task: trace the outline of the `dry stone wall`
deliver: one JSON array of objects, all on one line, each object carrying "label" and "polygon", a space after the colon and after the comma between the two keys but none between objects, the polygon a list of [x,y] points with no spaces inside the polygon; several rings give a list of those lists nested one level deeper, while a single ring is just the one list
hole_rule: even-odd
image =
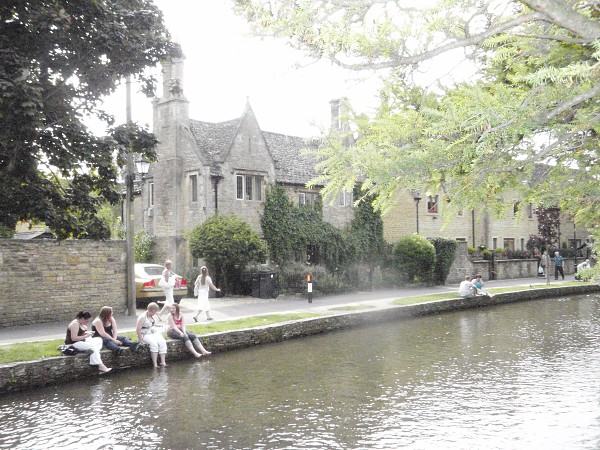
[{"label": "dry stone wall", "polygon": [[27,325],[72,319],[79,310],[88,310],[95,315],[105,305],[113,307],[116,314],[125,314],[127,300],[126,287],[126,254],[124,241],[57,240],[24,240],[2,239],[0,243],[0,270],[2,274],[2,283],[0,283],[0,304],[3,312],[0,316],[0,327]]}]

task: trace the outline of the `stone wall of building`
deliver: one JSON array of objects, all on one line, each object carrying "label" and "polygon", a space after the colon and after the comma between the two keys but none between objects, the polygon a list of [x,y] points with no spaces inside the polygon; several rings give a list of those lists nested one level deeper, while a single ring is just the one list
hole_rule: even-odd
[{"label": "stone wall of building", "polygon": [[78,311],[87,310],[95,314],[105,305],[113,307],[116,314],[123,314],[126,310],[127,295],[126,290],[126,250],[124,241],[57,240],[21,240],[1,239],[0,244],[0,271],[2,275],[2,282],[0,286],[0,303],[2,310],[0,317],[0,327],[35,324],[72,319]]}]

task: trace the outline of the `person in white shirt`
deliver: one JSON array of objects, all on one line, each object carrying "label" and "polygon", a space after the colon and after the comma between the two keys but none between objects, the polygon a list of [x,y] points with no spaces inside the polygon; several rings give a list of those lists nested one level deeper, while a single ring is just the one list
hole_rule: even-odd
[{"label": "person in white shirt", "polygon": [[586,259],[585,261],[577,265],[577,272],[582,271],[580,270],[586,269],[590,267],[590,263],[589,259]]},{"label": "person in white shirt", "polygon": [[480,290],[477,287],[471,280],[471,277],[467,275],[464,281],[461,282],[459,286],[459,292],[458,292],[461,297],[466,298],[474,297],[478,295],[482,295]]}]

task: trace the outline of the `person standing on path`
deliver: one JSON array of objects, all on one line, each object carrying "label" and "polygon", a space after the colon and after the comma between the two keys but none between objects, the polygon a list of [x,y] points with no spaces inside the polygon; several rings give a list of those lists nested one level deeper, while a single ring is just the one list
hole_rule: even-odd
[{"label": "person standing on path", "polygon": [[562,280],[564,280],[564,261],[562,256],[560,256],[559,251],[556,251],[555,254],[554,262],[555,266],[555,280],[558,280],[558,274],[560,273],[562,277]]},{"label": "person standing on path", "polygon": [[165,302],[162,309],[158,314],[159,321],[163,322],[162,315],[165,312],[169,313],[171,307],[174,303],[174,296],[175,276],[171,269],[173,264],[171,260],[167,259],[164,265],[165,267],[162,273],[160,284],[162,288],[165,295]]},{"label": "person standing on path", "polygon": [[206,266],[202,266],[200,274],[195,281],[194,293],[198,296],[197,305],[197,313],[193,318],[195,322],[198,322],[198,317],[202,311],[206,311],[207,320],[213,320],[210,316],[210,304],[208,299],[209,295],[209,289],[212,289],[217,292],[220,292],[220,289],[214,286],[211,278],[208,274],[208,270]]}]

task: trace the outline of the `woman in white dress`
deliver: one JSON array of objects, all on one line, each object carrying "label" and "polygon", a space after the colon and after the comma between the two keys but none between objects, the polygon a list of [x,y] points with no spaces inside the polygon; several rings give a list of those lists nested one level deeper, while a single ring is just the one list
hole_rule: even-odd
[{"label": "woman in white dress", "polygon": [[174,298],[175,275],[172,271],[172,260],[166,260],[164,265],[165,267],[162,273],[161,282],[163,278],[165,284],[161,286],[165,295],[165,301],[162,309],[158,314],[158,318],[161,322],[163,321],[162,316],[165,311],[168,315],[169,314],[171,306],[175,303]]},{"label": "woman in white dress", "polygon": [[197,304],[197,313],[194,317],[194,321],[198,323],[198,317],[202,311],[206,311],[207,320],[213,320],[210,316],[210,304],[208,299],[209,295],[209,289],[212,289],[217,292],[220,292],[220,289],[214,286],[211,278],[208,274],[207,266],[203,266],[200,273],[195,282],[195,292],[198,297]]}]

